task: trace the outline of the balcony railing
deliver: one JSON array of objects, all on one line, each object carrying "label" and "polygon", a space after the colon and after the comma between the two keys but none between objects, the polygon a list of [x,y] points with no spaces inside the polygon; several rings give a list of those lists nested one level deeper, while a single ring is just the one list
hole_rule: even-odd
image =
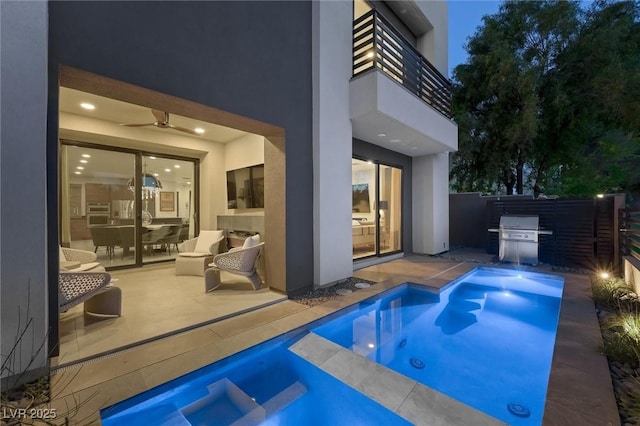
[{"label": "balcony railing", "polygon": [[393,27],[386,19],[375,10],[371,10],[354,21],[353,38],[353,77],[372,69],[377,68],[399,83],[447,118],[451,118],[451,83],[426,59],[408,42]]}]

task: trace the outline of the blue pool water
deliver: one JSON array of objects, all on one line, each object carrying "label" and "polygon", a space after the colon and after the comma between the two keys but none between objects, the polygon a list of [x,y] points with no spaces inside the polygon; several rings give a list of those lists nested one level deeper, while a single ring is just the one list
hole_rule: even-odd
[{"label": "blue pool water", "polygon": [[320,320],[301,330],[268,341],[105,409],[101,413],[103,425],[249,425],[406,425],[411,424],[287,349],[310,331],[512,425],[528,425],[541,424],[559,313],[563,284],[562,277],[490,268],[478,268],[449,285],[440,294],[408,284],[381,294],[338,313],[328,320]]},{"label": "blue pool water", "polygon": [[274,340],[240,353],[103,410],[101,414],[103,426],[142,425],[164,426],[254,425],[371,425],[375,424],[394,425],[410,425],[410,423],[294,354],[287,349],[297,338],[284,341]]},{"label": "blue pool water", "polygon": [[342,346],[512,425],[534,425],[542,422],[564,281],[561,277],[493,268],[478,268],[455,282],[439,294],[408,285],[385,293],[382,298],[361,303],[360,309],[315,328],[313,332]]}]

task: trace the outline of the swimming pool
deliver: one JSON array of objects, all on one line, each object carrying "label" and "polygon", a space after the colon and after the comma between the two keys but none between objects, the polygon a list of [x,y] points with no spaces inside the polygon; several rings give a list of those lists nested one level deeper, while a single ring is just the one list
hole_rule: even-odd
[{"label": "swimming pool", "polygon": [[557,276],[492,268],[477,268],[437,292],[416,285],[406,284],[380,294],[309,325],[231,356],[101,411],[102,422],[105,426],[126,425],[217,425],[221,424],[312,425],[407,425],[408,421],[336,378],[290,349],[308,337],[316,335],[348,354],[347,349],[507,423],[515,425],[541,425],[564,280]]},{"label": "swimming pool", "polygon": [[407,425],[411,424],[379,404],[344,384],[288,350],[303,333],[296,337],[285,340],[275,339],[210,365],[101,411],[102,424],[106,426],[137,425],[169,426],[210,425],[364,425],[380,424],[391,425]]},{"label": "swimming pool", "polygon": [[493,268],[478,268],[454,282],[439,293],[408,285],[393,290],[374,300],[362,302],[359,309],[315,328],[313,332],[342,346],[503,421],[515,425],[542,424],[546,393],[553,353],[564,280],[557,276]]}]

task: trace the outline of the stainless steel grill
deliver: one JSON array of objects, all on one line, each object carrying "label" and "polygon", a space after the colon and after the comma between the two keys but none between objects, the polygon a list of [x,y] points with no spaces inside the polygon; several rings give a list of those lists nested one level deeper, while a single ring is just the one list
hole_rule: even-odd
[{"label": "stainless steel grill", "polygon": [[489,229],[490,232],[499,232],[499,259],[503,261],[517,263],[524,263],[534,265],[538,264],[539,235],[544,234],[552,234],[552,231],[539,230],[539,216],[535,215],[503,215],[500,219],[500,229]]}]

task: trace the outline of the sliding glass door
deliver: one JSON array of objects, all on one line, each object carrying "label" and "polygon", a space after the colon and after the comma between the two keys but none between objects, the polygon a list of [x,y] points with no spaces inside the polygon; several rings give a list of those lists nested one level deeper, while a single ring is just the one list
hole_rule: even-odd
[{"label": "sliding glass door", "polygon": [[177,256],[179,243],[193,236],[193,225],[190,220],[193,213],[194,162],[149,155],[142,155],[141,201],[142,205],[141,217],[142,217],[141,239],[143,258],[144,263],[173,259]]},{"label": "sliding glass door", "polygon": [[61,144],[60,154],[60,241],[63,246],[95,252],[98,257],[97,261],[107,268],[138,266],[143,264],[174,259],[177,255],[179,243],[194,236],[195,230],[194,200],[197,165],[195,161],[98,147],[93,145],[68,143]]},{"label": "sliding glass door", "polygon": [[401,232],[401,203],[402,169],[369,161],[353,158],[352,163],[352,234],[353,258],[358,259],[398,252],[402,249]]},{"label": "sliding glass door", "polygon": [[[131,153],[112,151],[81,146],[62,144],[60,151],[60,192],[61,244],[71,248],[95,252],[103,267],[136,265],[134,214],[132,210],[134,194],[127,186],[128,181],[135,173],[136,156]],[[129,210],[123,210],[121,206],[127,206]]]}]

